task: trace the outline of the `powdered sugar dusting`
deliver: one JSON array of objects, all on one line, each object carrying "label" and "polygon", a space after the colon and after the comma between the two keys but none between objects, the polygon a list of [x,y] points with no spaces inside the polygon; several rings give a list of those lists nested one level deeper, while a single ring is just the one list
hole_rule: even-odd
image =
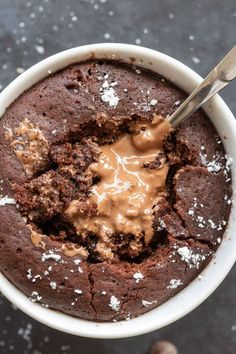
[{"label": "powdered sugar dusting", "polygon": [[15,205],[16,203],[15,199],[11,198],[10,198],[7,196],[0,198],[0,206],[11,205]]},{"label": "powdered sugar dusting", "polygon": [[49,250],[47,254],[46,252],[42,254],[42,259],[41,257],[42,262],[45,262],[46,260],[50,260],[50,259],[55,261],[58,262],[61,260],[61,256],[55,253],[51,250]]},{"label": "powdered sugar dusting", "polygon": [[36,302],[41,300],[42,298],[41,294],[40,296],[38,292],[34,291],[31,293],[31,297],[30,295],[29,300],[33,301],[31,302]]},{"label": "powdered sugar dusting", "polygon": [[58,289],[57,288],[57,285],[55,281],[51,281],[50,283],[50,287],[54,290]]},{"label": "powdered sugar dusting", "polygon": [[118,310],[119,312],[120,306],[120,302],[113,294],[110,298],[110,300],[109,307],[113,310],[117,312]]},{"label": "powdered sugar dusting", "polygon": [[177,251],[177,253],[181,256],[181,260],[187,263],[190,269],[191,268],[195,267],[198,269],[200,265],[200,262],[206,259],[206,256],[202,254],[196,253],[195,253],[190,249],[186,246],[182,247],[175,247]]},{"label": "powdered sugar dusting", "polygon": [[75,265],[79,265],[81,262],[81,260],[79,259],[75,259],[74,261]]},{"label": "powdered sugar dusting", "polygon": [[217,152],[213,155],[211,160],[209,160],[209,158],[205,150],[205,148],[202,144],[201,149],[201,150],[199,154],[202,164],[206,167],[208,171],[213,173],[217,173],[223,170],[224,175],[226,176],[228,182],[230,180],[229,175],[230,171],[230,167],[233,163],[233,159],[226,154],[222,156]]},{"label": "powdered sugar dusting", "polygon": [[[226,221],[225,220],[221,220],[217,222],[214,222],[211,218],[207,219],[205,218],[201,215],[199,210],[203,209],[204,207],[203,203],[198,202],[196,197],[194,197],[193,200],[193,205],[189,208],[188,213],[189,216],[191,216],[192,220],[196,222],[198,227],[202,229],[207,228],[215,229],[218,231],[222,230],[224,225],[226,225]],[[232,202],[230,198],[226,195],[224,197],[225,202],[230,205]],[[196,235],[199,236],[201,235]]]},{"label": "powdered sugar dusting", "polygon": [[144,276],[143,275],[140,271],[138,271],[134,273],[133,277],[136,281],[136,283],[139,283],[142,279],[143,281]]},{"label": "powdered sugar dusting", "polygon": [[152,99],[149,104],[152,106],[155,106],[157,104],[157,100],[156,99]]},{"label": "powdered sugar dusting", "polygon": [[229,173],[230,169],[230,167],[233,163],[233,159],[230,157],[226,155],[225,154],[226,160],[226,169]]},{"label": "powdered sugar dusting", "polygon": [[183,285],[182,281],[179,279],[171,279],[168,286],[167,285],[167,289],[175,289],[180,286]]},{"label": "powdered sugar dusting", "polygon": [[208,155],[204,151],[205,149],[203,145],[199,154],[201,161],[204,166],[206,166],[207,170],[210,172],[218,173],[223,167],[221,161],[220,161],[222,157],[218,154],[217,153],[213,155],[213,157],[211,161],[208,160]]},{"label": "powdered sugar dusting", "polygon": [[78,271],[79,273],[83,273],[83,269],[80,267],[78,267]]},{"label": "powdered sugar dusting", "polygon": [[31,280],[32,283],[34,283],[38,280],[42,280],[42,276],[39,274],[38,274],[34,276],[33,277],[31,268],[27,270],[27,276],[26,274],[27,279]]},{"label": "powdered sugar dusting", "polygon": [[103,83],[101,89],[100,87],[101,100],[104,102],[109,104],[109,106],[115,108],[117,105],[119,101],[119,97],[117,97],[114,87],[115,86],[117,85],[117,82],[113,82],[109,84],[108,79],[107,81],[108,75],[105,75],[105,80]]},{"label": "powdered sugar dusting", "polygon": [[215,160],[208,162],[207,166],[207,170],[210,172],[215,172],[215,173],[219,172],[222,168],[222,165],[218,162]]},{"label": "powdered sugar dusting", "polygon": [[153,304],[157,302],[156,300],[151,301],[143,300],[142,301],[142,305],[146,307],[148,307]]}]

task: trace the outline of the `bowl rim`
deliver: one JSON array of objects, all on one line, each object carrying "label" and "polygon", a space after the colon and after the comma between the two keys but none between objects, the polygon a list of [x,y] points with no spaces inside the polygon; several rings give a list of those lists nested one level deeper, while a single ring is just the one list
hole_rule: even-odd
[{"label": "bowl rim", "polygon": [[[201,273],[201,281],[197,277],[188,286],[167,302],[143,315],[129,321],[111,322],[102,323],[78,319],[54,310],[44,308],[40,305],[32,302],[0,273],[0,290],[11,302],[28,315],[42,323],[60,331],[76,335],[93,338],[102,338],[106,339],[131,337],[156,330],[173,322],[190,312],[206,299],[219,285],[227,275],[236,260],[236,238],[233,238],[233,231],[236,227],[234,202],[233,203],[229,220],[228,230],[225,234],[221,244],[213,258],[206,268]],[[188,92],[192,91],[203,79],[194,71],[179,61],[158,51],[139,46],[120,43],[98,43],[73,48],[53,55],[41,61],[30,68],[8,85],[0,94],[0,118],[4,113],[5,109],[23,92],[32,86],[41,79],[49,75],[51,71],[55,72],[74,62],[80,62],[92,56],[96,58],[122,59],[127,62],[132,62],[131,58],[136,58],[135,64],[155,71],[154,67],[158,66],[162,72],[166,72],[165,77]],[[222,139],[225,133],[229,140],[224,140],[225,151],[236,159],[236,124],[234,116],[222,99],[217,95],[206,104],[204,108],[218,131]],[[236,191],[236,170],[233,161],[232,170],[232,179],[233,191]],[[213,121],[214,114],[223,117],[223,122]],[[179,84],[180,78],[186,81],[185,88]],[[225,252],[228,257],[221,258]],[[234,192],[233,202],[236,197]],[[224,122],[225,128],[222,128]]]}]

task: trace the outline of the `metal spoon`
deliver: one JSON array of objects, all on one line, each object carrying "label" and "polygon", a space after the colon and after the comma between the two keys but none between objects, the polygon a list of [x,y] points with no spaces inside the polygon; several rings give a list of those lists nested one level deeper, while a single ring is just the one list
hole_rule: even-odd
[{"label": "metal spoon", "polygon": [[191,115],[195,111],[203,104],[228,84],[232,80],[236,77],[236,45],[231,50],[221,61],[208,75],[204,80],[192,93],[178,108],[168,119],[169,123],[174,127]]}]

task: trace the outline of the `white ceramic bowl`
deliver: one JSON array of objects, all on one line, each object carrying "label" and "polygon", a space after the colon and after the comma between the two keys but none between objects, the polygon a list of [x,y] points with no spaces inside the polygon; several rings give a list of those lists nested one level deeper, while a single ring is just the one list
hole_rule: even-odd
[{"label": "white ceramic bowl", "polygon": [[[128,321],[113,323],[98,323],[77,319],[59,312],[44,308],[38,304],[30,302],[27,297],[14,287],[4,276],[0,273],[0,291],[13,303],[23,311],[35,319],[49,326],[64,332],[86,337],[103,338],[120,338],[138,335],[158,329],[171,323],[182,317],[194,309],[210,295],[224,279],[233,265],[236,257],[236,238],[235,204],[233,203],[227,231],[221,244],[218,249],[214,258],[202,273],[202,280],[196,279],[183,290],[173,298],[157,308],[137,318]],[[132,58],[136,58],[135,64],[152,70],[165,77],[187,92],[191,92],[203,79],[192,70],[175,59],[156,51],[138,46],[123,44],[95,44],[74,48],[54,55],[40,62],[29,69],[12,82],[0,95],[0,117],[4,114],[5,109],[24,91],[40,80],[47,76],[49,72],[55,72],[74,62],[79,62],[90,57],[120,59],[128,63],[132,61]],[[224,143],[226,153],[236,161],[236,124],[234,116],[221,98],[217,96],[207,103],[204,108],[217,130]],[[232,176],[233,190],[236,191],[236,169],[233,161],[232,168]],[[236,195],[234,192],[233,197],[235,203]]]}]

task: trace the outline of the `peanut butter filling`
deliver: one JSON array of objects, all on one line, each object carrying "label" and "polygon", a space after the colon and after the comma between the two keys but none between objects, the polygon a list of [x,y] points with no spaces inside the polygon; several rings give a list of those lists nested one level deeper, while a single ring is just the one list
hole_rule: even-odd
[{"label": "peanut butter filling", "polygon": [[[93,186],[88,203],[95,203],[97,206],[97,215],[93,216],[88,216],[81,213],[79,209],[80,202],[77,199],[71,202],[65,213],[70,220],[74,225],[79,235],[85,235],[89,232],[92,232],[99,236],[101,245],[109,245],[109,237],[115,233],[132,234],[139,238],[143,236],[147,245],[153,237],[153,213],[166,191],[165,187],[168,168],[163,150],[163,141],[167,134],[171,131],[171,127],[166,120],[159,116],[154,116],[153,122],[146,124],[135,124],[132,128],[131,134],[124,135],[112,144],[108,144],[101,147],[101,153],[98,162],[91,164],[87,171],[100,179],[99,183]],[[147,165],[158,159],[155,169]]]},{"label": "peanut butter filling", "polygon": [[46,243],[44,242],[46,236],[45,236],[34,231],[31,226],[28,226],[28,227],[31,232],[31,240],[33,245],[37,248],[47,249],[46,248]]},{"label": "peanut butter filling", "polygon": [[49,149],[47,141],[44,136],[41,130],[36,126],[32,124],[29,120],[25,118],[13,132],[12,129],[6,128],[6,135],[5,133],[6,140],[10,141],[12,147],[18,159],[21,163],[26,175],[31,177],[36,172],[38,168],[43,166],[46,164],[48,157],[48,151]]}]

